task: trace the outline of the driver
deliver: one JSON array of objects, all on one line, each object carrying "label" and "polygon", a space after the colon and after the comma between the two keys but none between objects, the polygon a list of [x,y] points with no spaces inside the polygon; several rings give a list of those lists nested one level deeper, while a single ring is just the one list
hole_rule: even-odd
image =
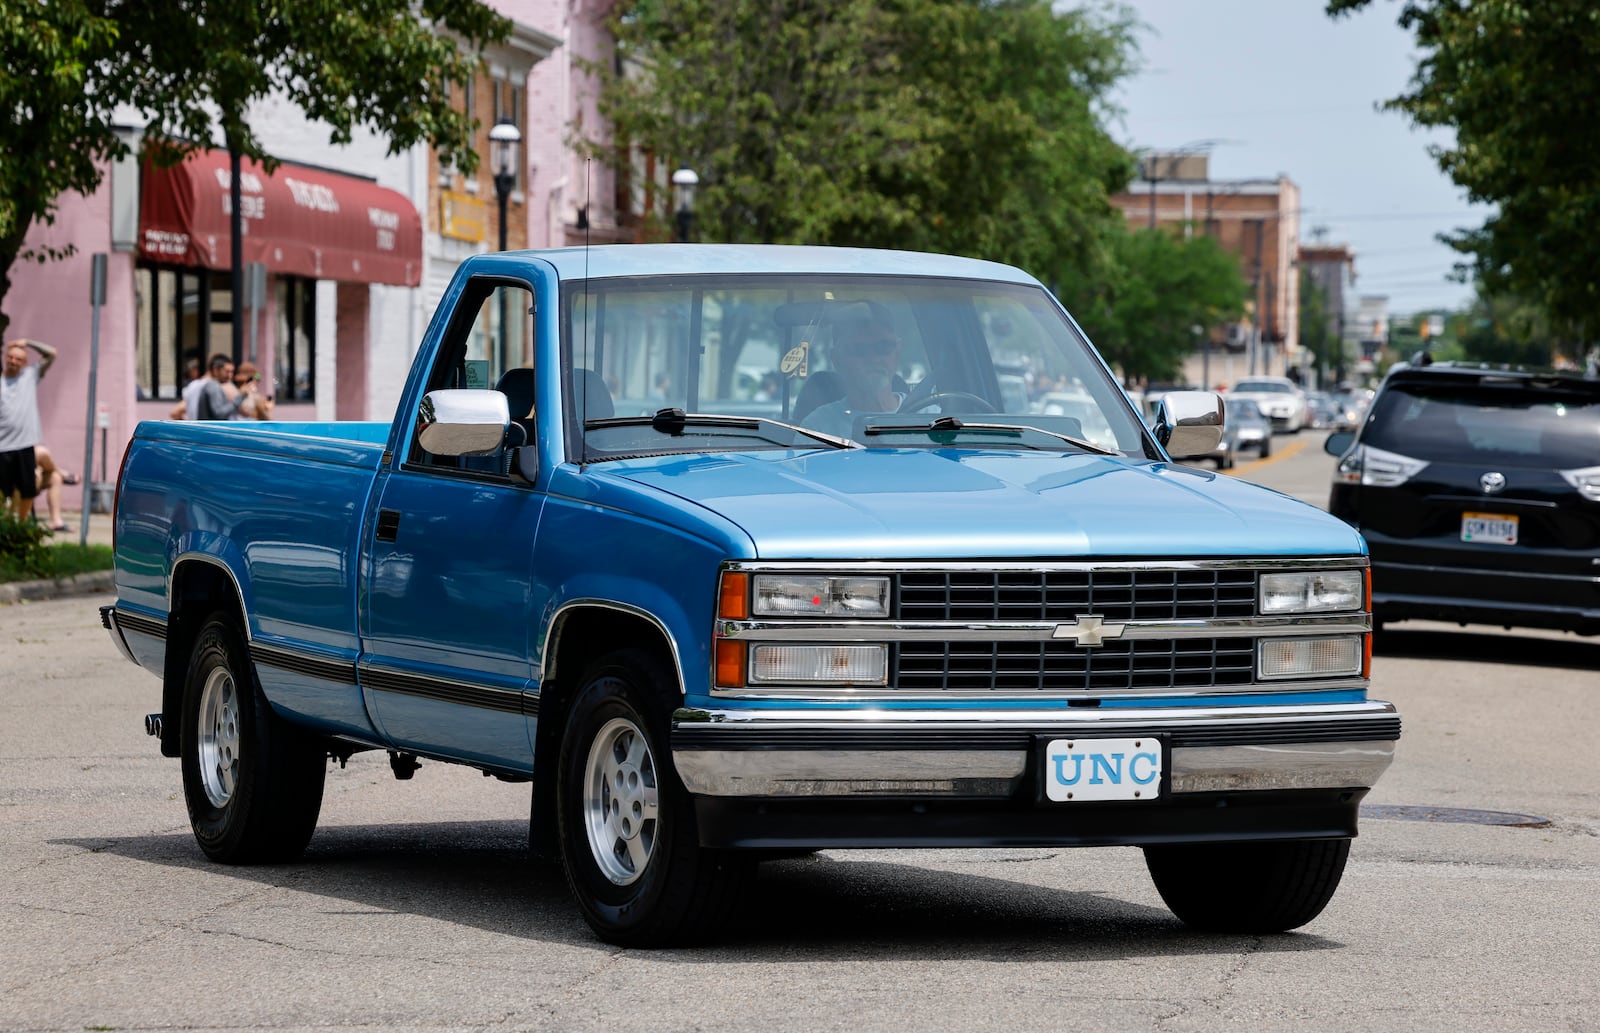
[{"label": "driver", "polygon": [[840,399],[817,407],[803,420],[807,427],[842,437],[853,435],[856,414],[896,412],[905,396],[894,390],[894,380],[900,362],[900,343],[885,317],[875,311],[861,319],[837,324],[829,354],[831,366],[837,373],[846,394]]}]

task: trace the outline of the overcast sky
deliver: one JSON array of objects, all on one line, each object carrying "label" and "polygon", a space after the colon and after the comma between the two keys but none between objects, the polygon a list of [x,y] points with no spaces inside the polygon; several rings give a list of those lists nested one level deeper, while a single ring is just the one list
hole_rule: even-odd
[{"label": "overcast sky", "polygon": [[1389,295],[1391,314],[1467,304],[1471,288],[1446,280],[1456,255],[1434,239],[1438,233],[1480,224],[1484,208],[1468,206],[1464,192],[1441,173],[1426,147],[1449,136],[1412,129],[1403,114],[1378,112],[1374,105],[1404,92],[1416,65],[1412,35],[1397,25],[1398,3],[1378,0],[1367,9],[1336,21],[1323,14],[1323,0],[1124,0],[1146,26],[1138,35],[1144,69],[1127,81],[1117,97],[1126,114],[1112,132],[1128,147],[1175,151],[1197,141],[1212,140],[1210,173],[1215,180],[1287,176],[1301,188],[1303,241],[1311,242],[1314,227],[1327,227],[1326,243],[1347,243],[1355,253],[1357,293]]}]

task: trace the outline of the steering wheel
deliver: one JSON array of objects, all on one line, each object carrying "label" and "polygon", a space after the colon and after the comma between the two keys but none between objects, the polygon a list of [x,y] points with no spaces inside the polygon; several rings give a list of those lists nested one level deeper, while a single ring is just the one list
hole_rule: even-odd
[{"label": "steering wheel", "polygon": [[959,391],[936,391],[921,398],[908,396],[897,411],[903,413],[920,411],[938,403],[944,413],[944,403],[948,401],[958,401],[971,404],[976,408],[960,411],[973,411],[992,414],[999,411],[989,402],[980,396],[971,393]]}]

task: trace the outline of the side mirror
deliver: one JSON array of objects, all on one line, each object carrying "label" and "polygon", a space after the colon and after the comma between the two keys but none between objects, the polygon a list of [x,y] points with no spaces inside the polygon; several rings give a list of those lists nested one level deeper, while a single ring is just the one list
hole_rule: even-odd
[{"label": "side mirror", "polygon": [[1323,447],[1325,452],[1335,457],[1342,457],[1354,442],[1356,435],[1354,431],[1340,431],[1331,434],[1325,439]]},{"label": "side mirror", "polygon": [[499,391],[482,389],[446,389],[427,393],[420,404],[418,412],[419,429],[418,442],[430,454],[445,456],[491,455],[498,452],[504,445],[510,423],[508,398]]},{"label": "side mirror", "polygon": [[1177,459],[1209,456],[1215,451],[1223,436],[1225,410],[1223,400],[1212,392],[1184,391],[1166,394],[1157,405],[1152,424],[1153,434],[1171,457]]}]

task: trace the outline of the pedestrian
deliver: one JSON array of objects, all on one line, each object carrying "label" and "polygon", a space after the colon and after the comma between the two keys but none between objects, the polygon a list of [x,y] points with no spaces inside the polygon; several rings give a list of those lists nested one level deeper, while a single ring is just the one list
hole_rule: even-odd
[{"label": "pedestrian", "polygon": [[[51,452],[44,444],[35,445],[35,476],[38,493],[45,501],[48,522],[46,526],[49,533],[71,531],[70,527],[64,523],[62,515],[63,486],[81,484],[80,475],[62,470],[56,463]],[[38,501],[36,497],[33,518],[38,519]]]},{"label": "pedestrian", "polygon": [[203,379],[195,407],[190,412],[188,418],[199,420],[230,420],[245,400],[253,395],[253,385],[241,392],[233,382],[235,367],[231,357],[221,352],[212,355],[208,363],[209,376]]},{"label": "pedestrian", "polygon": [[[5,343],[0,376],[0,507],[8,508],[18,520],[27,519],[31,514],[34,500],[38,494],[35,447],[40,444],[42,436],[37,397],[37,385],[56,358],[56,348],[42,342],[19,338]],[[38,352],[40,359],[36,365],[29,362],[28,349]]]},{"label": "pedestrian", "polygon": [[186,361],[185,372],[185,383],[181,391],[179,404],[175,405],[169,414],[170,418],[176,420],[193,419],[198,418],[194,415],[198,410],[199,393],[203,390],[206,377],[202,375],[201,362],[199,356],[192,356]]},{"label": "pedestrian", "polygon": [[258,368],[252,363],[246,362],[238,366],[232,381],[239,394],[238,401],[239,407],[231,418],[233,420],[270,420],[274,404],[273,400],[260,392]]}]

